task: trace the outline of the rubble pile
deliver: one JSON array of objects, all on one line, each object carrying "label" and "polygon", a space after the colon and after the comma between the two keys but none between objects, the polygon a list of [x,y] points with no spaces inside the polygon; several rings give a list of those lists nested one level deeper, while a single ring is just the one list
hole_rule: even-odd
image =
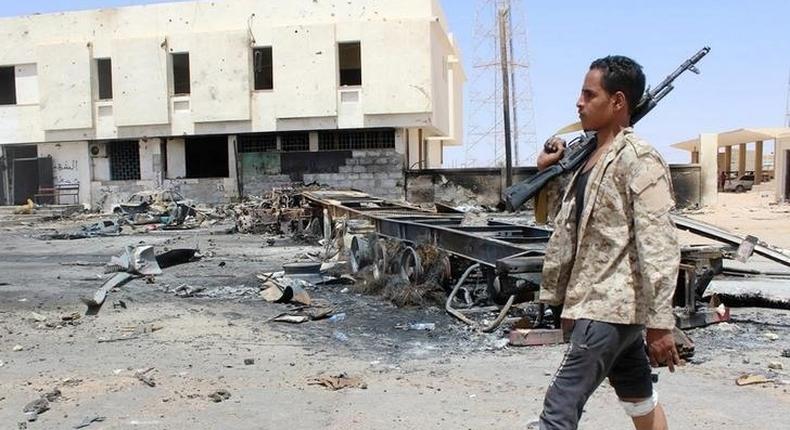
[{"label": "rubble pile", "polygon": [[165,190],[152,190],[133,194],[127,203],[118,205],[113,208],[113,213],[120,215],[123,222],[135,226],[151,226],[147,229],[192,229],[203,225],[209,220],[223,217],[205,209],[199,209],[192,200],[185,199],[176,192]]}]

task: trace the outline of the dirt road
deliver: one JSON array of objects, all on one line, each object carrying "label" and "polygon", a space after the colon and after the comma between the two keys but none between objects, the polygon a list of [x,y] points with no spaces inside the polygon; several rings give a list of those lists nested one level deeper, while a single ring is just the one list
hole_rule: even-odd
[{"label": "dirt road", "polygon": [[[347,317],[338,323],[325,320],[291,326],[266,321],[282,311],[282,305],[266,303],[258,297],[256,274],[276,270],[312,248],[283,239],[269,247],[261,237],[241,235],[211,235],[206,231],[175,232],[67,241],[45,241],[32,238],[46,228],[10,228],[0,234],[0,429],[16,429],[25,419],[24,406],[57,386],[62,394],[28,429],[70,429],[88,417],[106,417],[87,429],[477,429],[523,428],[539,414],[545,389],[564,352],[564,346],[498,349],[496,342],[503,334],[481,335],[469,331],[438,308],[398,309],[380,299],[343,292],[344,286],[317,287],[309,291],[313,297],[326,299]],[[790,311],[737,308],[733,323],[689,331],[698,346],[694,360],[674,374],[661,370],[658,388],[674,429],[779,429],[788,426],[790,358],[781,356],[790,346]],[[196,262],[168,269],[152,283],[137,279],[112,294],[99,315],[64,323],[62,316],[86,310],[79,298],[91,295],[100,284],[101,266],[128,244],[153,244],[160,250],[199,245],[206,257]],[[611,388],[603,386],[588,403],[581,429],[627,429],[631,427]],[[316,376],[341,373],[360,378],[367,387],[333,391],[307,382]],[[182,284],[198,285],[216,293],[213,298],[182,298],[169,291]],[[746,372],[766,375],[778,382],[738,387],[735,379]],[[405,331],[394,326],[414,321],[437,323],[434,331]],[[217,404],[208,397],[217,390],[227,390],[231,397]],[[135,373],[145,371],[153,387],[140,380]],[[770,364],[781,364],[785,370],[768,370]],[[131,335],[132,339],[106,342]]]}]

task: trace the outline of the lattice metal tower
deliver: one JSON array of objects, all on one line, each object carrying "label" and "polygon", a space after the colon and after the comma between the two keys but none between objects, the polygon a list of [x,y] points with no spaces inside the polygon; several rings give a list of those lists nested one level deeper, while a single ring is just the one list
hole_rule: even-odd
[{"label": "lattice metal tower", "polygon": [[513,165],[534,165],[539,151],[535,129],[526,24],[526,15],[522,0],[476,0],[476,16],[474,45],[472,50],[473,66],[468,85],[470,98],[466,112],[467,134],[465,140],[465,166],[495,166],[504,164],[504,122],[502,84],[502,63],[500,31],[500,13],[504,11],[507,17],[505,41],[507,56],[504,60],[509,68],[510,82],[510,113]]}]

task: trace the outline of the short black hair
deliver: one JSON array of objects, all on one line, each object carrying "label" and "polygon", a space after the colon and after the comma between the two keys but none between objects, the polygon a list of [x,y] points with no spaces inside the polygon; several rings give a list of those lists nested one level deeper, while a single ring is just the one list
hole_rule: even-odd
[{"label": "short black hair", "polygon": [[628,105],[629,113],[633,114],[634,110],[639,102],[645,90],[646,79],[641,66],[635,61],[629,57],[617,55],[611,55],[606,57],[597,59],[591,63],[590,70],[600,70],[602,73],[602,84],[605,90],[611,94],[621,91],[625,95]]}]

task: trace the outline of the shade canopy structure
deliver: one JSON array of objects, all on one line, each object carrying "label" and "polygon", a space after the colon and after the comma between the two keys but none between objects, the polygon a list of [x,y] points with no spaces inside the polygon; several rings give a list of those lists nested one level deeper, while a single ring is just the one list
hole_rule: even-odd
[{"label": "shade canopy structure", "polygon": [[[773,174],[780,179],[776,184],[776,194],[777,200],[786,199],[790,188],[790,178],[786,165],[790,164],[790,152],[786,148],[790,143],[790,127],[769,127],[767,128],[743,128],[717,133],[702,133],[697,138],[684,141],[671,145],[671,147],[690,152],[692,164],[700,164],[701,170],[700,194],[703,205],[710,205],[715,203],[717,199],[717,189],[723,185],[718,179],[722,175],[736,172],[730,172],[733,161],[733,154],[732,147],[737,145],[737,173],[739,178],[746,173],[747,144],[754,142],[754,185],[761,184],[763,176],[763,142],[768,141],[774,141],[775,145]],[[719,158],[721,148],[724,148],[723,158]]]},{"label": "shade canopy structure", "polygon": [[[790,127],[778,127],[774,128],[744,128],[718,133],[716,133],[718,142],[718,147],[725,147],[760,141],[774,140],[787,137],[790,137]],[[670,145],[675,148],[691,152],[699,151],[700,147],[700,137],[695,138]]]}]

